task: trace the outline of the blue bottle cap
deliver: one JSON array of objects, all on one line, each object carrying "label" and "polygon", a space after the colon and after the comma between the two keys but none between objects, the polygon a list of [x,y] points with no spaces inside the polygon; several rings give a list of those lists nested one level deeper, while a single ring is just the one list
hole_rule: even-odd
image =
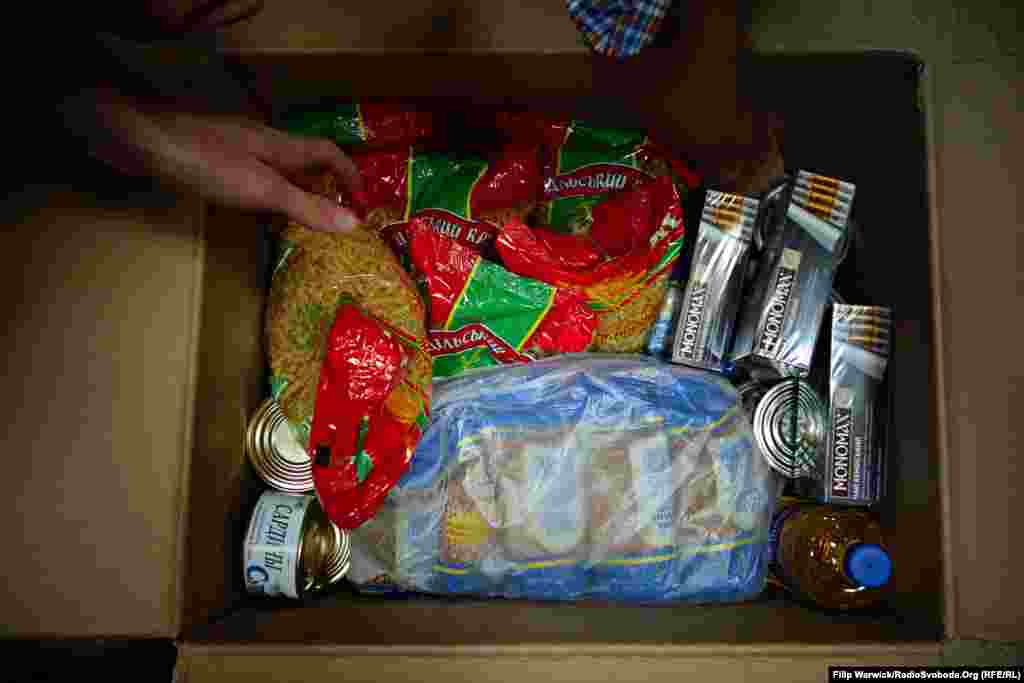
[{"label": "blue bottle cap", "polygon": [[845,568],[847,576],[858,585],[870,588],[878,588],[888,583],[892,572],[892,562],[887,552],[880,545],[867,543],[858,543],[853,545],[846,551]]}]

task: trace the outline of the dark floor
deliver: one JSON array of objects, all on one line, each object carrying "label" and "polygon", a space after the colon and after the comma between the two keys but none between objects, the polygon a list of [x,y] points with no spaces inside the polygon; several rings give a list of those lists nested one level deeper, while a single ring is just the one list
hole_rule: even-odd
[{"label": "dark floor", "polygon": [[21,682],[115,680],[164,683],[172,680],[176,651],[174,643],[169,640],[135,640],[65,641],[0,641],[0,681]]}]

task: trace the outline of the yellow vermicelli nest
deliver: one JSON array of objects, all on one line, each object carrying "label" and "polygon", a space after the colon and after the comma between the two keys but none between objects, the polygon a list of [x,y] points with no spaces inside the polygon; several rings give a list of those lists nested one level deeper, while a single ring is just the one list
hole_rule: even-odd
[{"label": "yellow vermicelli nest", "polygon": [[400,208],[390,207],[381,207],[367,211],[365,225],[370,229],[375,231],[379,231],[397,223],[403,222],[404,218],[404,213]]},{"label": "yellow vermicelli nest", "polygon": [[618,308],[598,312],[598,324],[594,336],[593,351],[633,353],[642,351],[651,328],[655,323],[668,286],[669,274],[667,271],[649,283],[629,302]]},{"label": "yellow vermicelli nest", "polygon": [[367,228],[341,234],[321,233],[290,223],[281,233],[280,256],[273,276],[266,318],[266,334],[273,393],[285,415],[307,437],[312,418],[325,342],[340,303],[352,302],[402,337],[409,350],[406,379],[387,400],[387,406],[399,418],[415,419],[421,400],[429,401],[431,362],[426,350],[425,308],[417,290],[387,245]]}]

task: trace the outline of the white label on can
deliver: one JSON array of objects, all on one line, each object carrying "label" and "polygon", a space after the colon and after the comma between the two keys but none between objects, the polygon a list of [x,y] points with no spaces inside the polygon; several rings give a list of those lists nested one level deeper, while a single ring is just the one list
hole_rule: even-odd
[{"label": "white label on can", "polygon": [[297,496],[268,491],[261,496],[252,515],[244,547],[243,564],[246,589],[249,593],[273,597],[284,596],[297,599],[298,548],[307,509],[313,499],[311,495]]}]

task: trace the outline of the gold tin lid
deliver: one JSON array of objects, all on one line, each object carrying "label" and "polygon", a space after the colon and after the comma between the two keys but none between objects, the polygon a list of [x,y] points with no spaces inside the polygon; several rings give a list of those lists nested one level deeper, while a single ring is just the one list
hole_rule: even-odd
[{"label": "gold tin lid", "polygon": [[772,387],[758,399],[753,419],[754,436],[762,456],[775,471],[787,478],[817,476],[820,470],[820,459],[827,435],[828,410],[824,401],[808,382],[796,379],[786,379]]},{"label": "gold tin lid", "polygon": [[346,576],[350,565],[351,551],[349,534],[327,519],[318,501],[314,500],[311,504],[301,544],[301,562],[303,577],[303,592],[318,592],[339,581]]},{"label": "gold tin lid", "polygon": [[272,488],[289,493],[306,493],[314,490],[314,485],[310,458],[294,434],[287,420],[274,399],[267,399],[259,408],[250,420],[245,437],[245,449],[251,463],[259,476]]}]

